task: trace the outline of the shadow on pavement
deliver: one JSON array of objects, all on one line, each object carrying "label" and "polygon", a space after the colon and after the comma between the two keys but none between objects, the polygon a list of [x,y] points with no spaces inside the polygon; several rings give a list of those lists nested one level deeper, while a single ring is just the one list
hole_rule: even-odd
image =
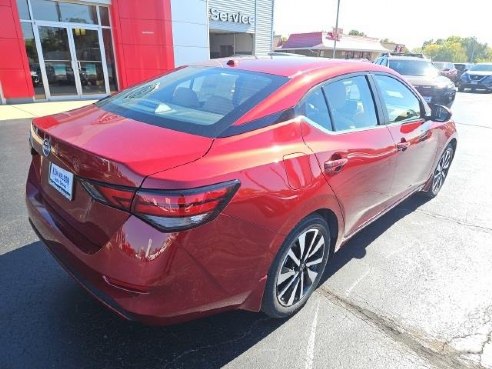
[{"label": "shadow on pavement", "polygon": [[353,259],[362,259],[366,253],[366,248],[370,246],[377,238],[385,232],[395,223],[413,212],[430,199],[423,196],[414,195],[409,198],[354,236],[329,260],[323,277],[320,282],[321,285],[345,265]]},{"label": "shadow on pavement", "polygon": [[280,326],[284,321],[271,319],[262,314],[243,312],[231,312],[175,326],[165,327],[151,327],[120,319],[92,298],[81,288],[59,267],[41,242],[36,242],[0,256],[0,369],[23,368],[147,368],[215,368],[223,366],[250,348]]},{"label": "shadow on pavement", "polygon": [[[214,368],[223,366],[249,349],[282,325],[285,321],[268,318],[264,315],[244,312],[232,312],[171,327],[150,327],[120,319],[97,302],[73,281],[56,263],[41,242],[36,242],[0,256],[0,348],[0,368],[99,368]],[[393,224],[422,205],[424,201],[416,197],[412,197],[357,235],[340,250],[331,261],[322,282],[353,259],[364,257],[366,248]]]}]

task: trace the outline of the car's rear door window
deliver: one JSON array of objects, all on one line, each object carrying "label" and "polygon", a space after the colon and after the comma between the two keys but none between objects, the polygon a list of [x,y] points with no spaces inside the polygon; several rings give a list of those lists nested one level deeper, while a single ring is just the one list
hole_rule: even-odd
[{"label": "car's rear door window", "polygon": [[335,131],[343,131],[373,127],[378,126],[378,120],[373,97],[365,76],[354,76],[330,82],[323,87],[331,114]]},{"label": "car's rear door window", "polygon": [[381,75],[375,75],[374,78],[381,93],[382,99],[387,111],[389,123],[400,122],[420,118],[421,114],[421,107],[420,102],[416,96],[404,84],[392,77]]},{"label": "car's rear door window", "polygon": [[241,116],[286,82],[288,78],[269,74],[211,67],[185,67],[171,72],[161,77],[129,89],[97,103],[101,108],[135,120],[163,127],[210,137],[215,137]]},{"label": "car's rear door window", "polygon": [[303,115],[307,118],[312,122],[327,130],[332,131],[332,125],[329,114],[328,109],[324,95],[321,87],[317,87],[310,91],[303,99],[299,105],[298,109],[298,113]]}]

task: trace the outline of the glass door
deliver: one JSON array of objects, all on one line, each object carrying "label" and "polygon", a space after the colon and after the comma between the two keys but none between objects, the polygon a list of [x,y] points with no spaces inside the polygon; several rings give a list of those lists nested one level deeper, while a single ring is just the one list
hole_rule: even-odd
[{"label": "glass door", "polygon": [[81,88],[80,95],[104,94],[108,93],[105,75],[104,65],[102,61],[102,50],[101,50],[99,30],[73,27],[71,30],[74,46],[78,72]]},{"label": "glass door", "polygon": [[46,26],[38,26],[39,37],[41,46],[41,51],[44,67],[46,81],[49,89],[50,96],[62,96],[79,95],[76,80],[77,76],[73,73],[75,65],[70,46],[68,29],[64,27]]},{"label": "glass door", "polygon": [[62,96],[85,97],[99,97],[109,94],[109,86],[107,69],[103,47],[101,30],[82,26],[53,24],[43,24],[39,21],[37,26],[39,35],[41,54],[43,61],[39,64],[44,66],[43,80],[44,78],[48,87],[47,95],[54,98]]}]

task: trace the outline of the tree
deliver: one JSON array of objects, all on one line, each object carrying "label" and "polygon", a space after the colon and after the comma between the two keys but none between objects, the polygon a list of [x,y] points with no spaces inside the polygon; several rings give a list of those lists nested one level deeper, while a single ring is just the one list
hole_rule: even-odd
[{"label": "tree", "polygon": [[464,38],[457,36],[451,36],[445,39],[428,40],[423,43],[422,48],[414,50],[418,52],[422,52],[426,55],[437,61],[464,62],[492,61],[492,51],[487,44],[479,43],[475,37]]},{"label": "tree", "polygon": [[487,44],[483,44],[479,43],[475,37],[470,37],[462,39],[462,41],[465,48],[468,62],[476,62],[479,60],[485,59],[490,60],[490,55],[488,55],[489,48],[488,48]]},{"label": "tree", "polygon": [[361,32],[357,30],[351,30],[349,33],[349,35],[356,36],[366,37],[367,35],[363,32]]}]

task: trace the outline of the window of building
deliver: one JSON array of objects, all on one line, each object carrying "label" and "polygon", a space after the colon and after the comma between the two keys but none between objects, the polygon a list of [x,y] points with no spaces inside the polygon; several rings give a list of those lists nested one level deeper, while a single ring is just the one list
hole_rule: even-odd
[{"label": "window of building", "polygon": [[113,92],[117,91],[117,75],[115,59],[114,54],[111,30],[107,28],[103,28],[102,32],[103,34],[103,39],[105,51],[105,55],[110,91]]},{"label": "window of building", "polygon": [[109,27],[110,26],[109,15],[109,11],[107,7],[101,7],[103,6],[99,7],[101,25]]},{"label": "window of building", "polygon": [[61,2],[49,0],[30,0],[34,18],[40,20],[60,22],[69,22],[91,24],[98,24],[97,14],[97,10],[96,6],[71,3]]},{"label": "window of building", "polygon": [[17,6],[19,14],[20,19],[23,20],[29,20],[31,19],[29,11],[28,4],[27,0],[17,0]]},{"label": "window of building", "polygon": [[35,94],[35,99],[44,99],[46,98],[44,90],[42,83],[41,71],[39,61],[37,49],[33,32],[32,22],[23,22],[21,23],[25,46],[27,55],[29,63],[31,78]]},{"label": "window of building", "polygon": [[324,88],[333,121],[335,131],[344,131],[354,129],[359,129],[377,126],[378,122],[373,98],[365,76],[357,76],[329,83]]},{"label": "window of building", "polygon": [[[26,52],[29,62],[31,75],[36,99],[41,99],[62,95],[103,95],[107,93],[117,91],[117,76],[110,24],[109,8],[105,6],[82,4],[66,1],[38,0],[16,0],[25,42]],[[47,25],[35,20],[49,21],[54,23]]]},{"label": "window of building", "polygon": [[404,84],[392,77],[380,75],[376,75],[375,78],[388,113],[389,123],[399,122],[419,118],[421,117],[420,108],[420,103],[417,97]]}]

